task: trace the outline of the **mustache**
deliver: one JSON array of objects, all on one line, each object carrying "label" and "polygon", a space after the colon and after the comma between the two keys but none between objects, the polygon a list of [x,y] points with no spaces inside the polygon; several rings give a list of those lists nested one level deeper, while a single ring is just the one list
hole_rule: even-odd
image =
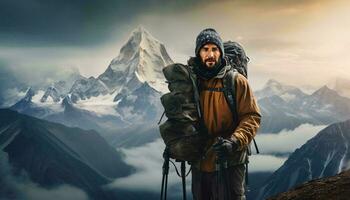
[{"label": "mustache", "polygon": [[217,61],[213,58],[209,58],[204,61],[206,62],[215,62]]}]

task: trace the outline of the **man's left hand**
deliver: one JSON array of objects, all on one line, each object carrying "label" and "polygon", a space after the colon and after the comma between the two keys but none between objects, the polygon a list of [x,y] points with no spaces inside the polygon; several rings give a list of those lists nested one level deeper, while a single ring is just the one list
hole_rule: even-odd
[{"label": "man's left hand", "polygon": [[216,153],[219,160],[222,160],[228,157],[228,155],[232,153],[238,149],[239,145],[239,143],[237,139],[233,136],[233,139],[220,139],[213,145],[213,149],[215,153]]}]

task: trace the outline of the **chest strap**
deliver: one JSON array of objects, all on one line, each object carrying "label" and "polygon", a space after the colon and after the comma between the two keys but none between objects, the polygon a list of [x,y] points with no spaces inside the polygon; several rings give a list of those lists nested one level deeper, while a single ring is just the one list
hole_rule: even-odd
[{"label": "chest strap", "polygon": [[203,88],[202,91],[217,92],[225,92],[229,89],[223,87],[221,88]]}]

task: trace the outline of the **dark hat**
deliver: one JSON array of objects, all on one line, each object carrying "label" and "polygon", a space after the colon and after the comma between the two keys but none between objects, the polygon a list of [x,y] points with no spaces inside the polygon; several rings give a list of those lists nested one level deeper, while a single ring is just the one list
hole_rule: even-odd
[{"label": "dark hat", "polygon": [[221,52],[221,58],[225,57],[224,56],[224,48],[222,40],[216,30],[212,28],[207,28],[200,32],[196,39],[196,43],[195,54],[198,58],[199,56],[199,52],[200,50],[205,44],[210,43],[217,45]]}]

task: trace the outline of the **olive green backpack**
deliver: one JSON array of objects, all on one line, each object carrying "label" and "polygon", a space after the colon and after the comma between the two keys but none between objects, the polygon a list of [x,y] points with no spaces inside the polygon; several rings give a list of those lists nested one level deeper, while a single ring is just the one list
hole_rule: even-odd
[{"label": "olive green backpack", "polygon": [[201,113],[199,101],[199,95],[196,84],[197,77],[189,66],[176,63],[167,66],[163,69],[163,73],[167,81],[169,90],[170,92],[163,95],[160,99],[165,110],[164,112],[167,118],[165,122],[159,126],[160,133],[167,147],[170,158],[186,161],[195,161],[201,159],[204,150],[208,141],[209,137],[207,133],[203,128],[201,121]]}]

